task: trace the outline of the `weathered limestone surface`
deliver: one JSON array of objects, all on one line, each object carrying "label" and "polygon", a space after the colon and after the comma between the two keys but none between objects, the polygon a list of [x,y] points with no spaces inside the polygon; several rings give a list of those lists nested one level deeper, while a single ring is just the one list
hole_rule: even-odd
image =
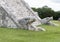
[{"label": "weathered limestone surface", "polygon": [[21,29],[31,30],[38,31],[47,31],[43,28],[32,25],[32,23],[36,21],[36,19],[32,17],[27,17],[19,20],[18,21],[21,25],[22,28]]},{"label": "weathered limestone surface", "polygon": [[[25,28],[25,29],[29,29],[29,30],[35,30],[35,31],[39,31],[39,30],[45,31],[46,30],[40,27],[40,28],[39,27],[37,28],[36,25],[42,24],[40,22],[41,19],[39,17],[37,13],[37,12],[34,12],[29,6],[27,3],[26,4],[24,0],[0,0],[0,26],[2,26],[2,27],[9,27],[9,28]],[[30,21],[30,22],[28,22],[24,20],[26,19],[25,17],[31,17],[31,18],[27,18],[28,19],[28,21]],[[36,20],[35,22],[33,21],[31,24],[29,24],[31,22],[30,20],[34,20],[34,19]],[[25,19],[23,19],[24,17]],[[28,23],[27,25],[26,23]],[[35,18],[33,19],[33,18]],[[29,19],[31,19],[29,20]],[[19,21],[18,21],[19,20]],[[22,22],[23,21],[23,22]],[[26,28],[25,27],[26,27]],[[33,29],[32,29],[33,28]]]},{"label": "weathered limestone surface", "polygon": [[41,24],[50,25],[54,26],[58,26],[58,24],[56,24],[50,21],[53,20],[53,17],[47,17],[45,18],[40,20]]},{"label": "weathered limestone surface", "polygon": [[53,20],[53,17],[47,17],[43,19],[41,19],[41,23],[44,24],[50,24],[50,21]]},{"label": "weathered limestone surface", "polygon": [[[36,14],[28,5],[29,4],[26,4],[24,0],[0,0],[0,6],[3,7],[3,8],[8,14],[12,16],[12,18],[15,18],[12,20],[16,21],[19,19],[21,19],[25,17],[32,16],[36,18],[37,22],[34,23],[38,24],[39,23],[39,19],[40,19]],[[16,20],[14,20],[14,19],[15,19]]]}]

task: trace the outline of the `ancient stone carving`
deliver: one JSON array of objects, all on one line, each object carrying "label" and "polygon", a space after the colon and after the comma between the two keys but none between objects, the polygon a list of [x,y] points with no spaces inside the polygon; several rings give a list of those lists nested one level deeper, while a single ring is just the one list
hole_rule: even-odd
[{"label": "ancient stone carving", "polygon": [[58,25],[50,21],[53,20],[53,17],[47,17],[43,19],[41,19],[41,24],[51,25],[54,26],[58,26]]},{"label": "ancient stone carving", "polygon": [[36,19],[32,17],[27,17],[19,20],[18,21],[21,25],[23,29],[30,30],[41,31],[47,31],[43,28],[34,26],[34,25],[31,24],[36,21]]},{"label": "ancient stone carving", "polygon": [[[34,12],[24,0],[0,0],[0,6],[3,7],[4,10],[10,15],[12,15],[16,17],[16,19],[20,19],[24,17],[32,16],[36,18],[37,21],[35,21],[34,25],[42,24],[39,22],[39,18],[40,19],[38,15],[35,14],[38,14]],[[2,12],[3,12],[3,11],[2,10]],[[13,17],[13,19],[14,19],[14,18]]]},{"label": "ancient stone carving", "polygon": [[[0,17],[2,16],[2,17],[0,21],[2,20],[2,22],[0,22],[0,26],[8,27],[8,28],[22,28],[22,29],[27,29],[27,30],[36,30],[36,31],[42,30],[42,31],[45,31],[46,30],[40,27],[40,28],[35,26],[41,24],[40,20],[41,20],[37,14],[37,13],[32,10],[27,3],[26,4],[24,0],[0,0],[0,10],[1,12],[0,13],[1,13],[1,16]],[[29,18],[30,16],[31,18]],[[32,17],[34,17],[33,19]],[[5,15],[7,15],[5,16]],[[1,13],[2,12],[2,13]],[[26,18],[25,18],[26,17]],[[28,18],[27,17],[28,17]]]},{"label": "ancient stone carving", "polygon": [[50,21],[53,20],[53,17],[47,17],[43,19],[41,19],[41,23],[44,24],[50,24]]}]

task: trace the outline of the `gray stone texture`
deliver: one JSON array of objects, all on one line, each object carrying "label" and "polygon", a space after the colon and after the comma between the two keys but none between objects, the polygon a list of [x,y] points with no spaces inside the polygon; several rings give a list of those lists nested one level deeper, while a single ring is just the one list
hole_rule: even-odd
[{"label": "gray stone texture", "polygon": [[53,20],[53,17],[47,17],[43,19],[42,18],[40,22],[43,24],[50,24],[50,21]]},{"label": "gray stone texture", "polygon": [[47,31],[43,28],[32,25],[34,21],[35,23],[36,19],[32,17],[27,17],[19,20],[18,19],[19,25],[20,23],[22,28],[21,29],[31,30],[38,31]]},{"label": "gray stone texture", "polygon": [[60,21],[60,18],[57,19]]},{"label": "gray stone texture", "polygon": [[[29,29],[29,30],[36,30],[36,31],[39,31],[40,30],[44,31],[45,29],[44,29],[40,27],[40,28],[35,27],[38,25],[42,23],[40,21],[41,20],[38,15],[37,12],[34,12],[24,0],[0,0],[0,25],[1,27],[8,27],[8,28],[24,28],[24,29]],[[25,17],[31,17],[31,19],[30,20],[34,20],[35,19],[37,21],[33,22],[31,24],[29,24],[32,21],[28,22],[24,20],[23,18],[27,19]],[[26,23],[29,23],[26,25]],[[28,27],[27,27],[28,24]],[[33,19],[33,18],[35,18]],[[28,18],[27,18],[28,19]],[[29,21],[29,20],[28,20]],[[25,28],[26,27],[26,28]]]},{"label": "gray stone texture", "polygon": [[58,26],[58,25],[50,21],[54,20],[53,19],[53,17],[47,17],[45,18],[40,20],[41,24],[49,25],[54,26]]}]

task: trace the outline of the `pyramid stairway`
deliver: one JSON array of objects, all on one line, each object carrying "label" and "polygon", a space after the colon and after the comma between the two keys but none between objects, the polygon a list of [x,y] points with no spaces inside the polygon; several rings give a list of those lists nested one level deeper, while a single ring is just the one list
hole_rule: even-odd
[{"label": "pyramid stairway", "polygon": [[[37,13],[34,12],[24,0],[0,0],[0,6],[2,9],[0,9],[1,11],[3,9],[5,12],[4,12],[14,23],[17,27],[20,27],[20,24],[16,21],[25,17],[31,17],[29,16],[36,18],[36,23],[35,21],[34,26],[36,24],[40,24],[40,20],[42,20],[38,17]],[[5,16],[5,15],[4,14],[4,16]],[[4,21],[3,20],[3,22],[4,22]],[[13,27],[13,26],[12,25],[12,27]]]}]

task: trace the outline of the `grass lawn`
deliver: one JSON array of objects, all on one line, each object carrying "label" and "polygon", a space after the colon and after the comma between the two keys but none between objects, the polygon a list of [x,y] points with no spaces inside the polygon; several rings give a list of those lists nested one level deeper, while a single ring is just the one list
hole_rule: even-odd
[{"label": "grass lawn", "polygon": [[[0,28],[0,42],[60,42],[60,26],[53,26],[45,25],[41,25],[41,27],[45,28],[47,31],[46,32],[40,31],[39,32],[33,31],[24,30],[16,29],[4,28]],[[60,22],[58,21],[52,21],[54,22],[60,25]]]}]

